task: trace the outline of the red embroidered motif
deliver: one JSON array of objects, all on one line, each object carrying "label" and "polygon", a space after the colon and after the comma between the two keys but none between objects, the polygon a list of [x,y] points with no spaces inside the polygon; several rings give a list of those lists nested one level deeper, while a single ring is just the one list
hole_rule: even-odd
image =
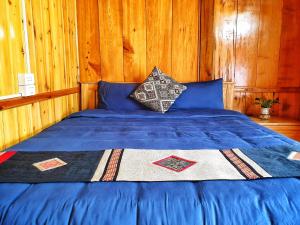
[{"label": "red embroidered motif", "polygon": [[113,181],[116,175],[117,175],[119,162],[121,158],[123,150],[121,149],[116,149],[112,150],[111,156],[106,168],[105,172],[101,180],[104,181]]},{"label": "red embroidered motif", "polygon": [[256,179],[260,178],[260,176],[242,160],[231,150],[224,150],[226,151],[221,151],[224,156],[236,167],[238,171],[239,171],[248,179]]},{"label": "red embroidered motif", "polygon": [[53,159],[49,159],[44,161],[38,162],[33,164],[33,166],[37,167],[40,171],[45,171],[53,169],[60,167],[61,167],[67,164],[68,163],[66,163],[58,158],[51,158]]},{"label": "red embroidered motif", "polygon": [[185,159],[172,155],[170,156],[157,161],[153,162],[153,164],[163,167],[176,172],[180,172],[187,169],[188,168],[194,165],[197,162]]}]

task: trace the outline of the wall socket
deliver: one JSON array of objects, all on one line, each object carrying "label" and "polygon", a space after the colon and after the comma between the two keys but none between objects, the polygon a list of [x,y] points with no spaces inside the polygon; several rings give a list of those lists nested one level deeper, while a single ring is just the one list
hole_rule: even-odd
[{"label": "wall socket", "polygon": [[20,86],[19,87],[19,93],[23,96],[28,96],[35,95],[35,85],[22,85]]},{"label": "wall socket", "polygon": [[35,90],[35,85],[34,74],[32,73],[19,73],[18,75],[19,93],[23,96],[28,96],[35,95],[36,91]]}]

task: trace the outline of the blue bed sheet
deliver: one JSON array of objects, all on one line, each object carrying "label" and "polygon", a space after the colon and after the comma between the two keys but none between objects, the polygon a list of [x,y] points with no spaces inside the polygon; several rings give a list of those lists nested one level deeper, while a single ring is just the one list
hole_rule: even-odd
[{"label": "blue bed sheet", "polygon": [[[250,181],[214,181],[192,182],[148,182],[82,183],[15,184],[0,184],[0,224],[78,224],[129,225],[133,224],[148,225],[230,225],[278,224],[282,225],[300,224],[300,180],[295,178],[269,179]],[[163,114],[148,111],[122,112],[107,111],[98,109],[75,113],[65,120],[47,129],[38,135],[11,148],[15,150],[30,151],[48,150],[55,151],[97,150],[101,149],[114,148],[177,149],[212,148],[254,148],[274,146],[283,146],[300,150],[300,144],[254,123],[245,116],[234,111],[220,110],[173,111]]]}]

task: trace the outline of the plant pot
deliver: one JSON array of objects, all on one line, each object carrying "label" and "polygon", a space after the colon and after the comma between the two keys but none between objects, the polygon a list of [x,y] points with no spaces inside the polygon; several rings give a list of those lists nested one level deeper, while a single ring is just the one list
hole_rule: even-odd
[{"label": "plant pot", "polygon": [[259,118],[263,120],[268,120],[270,117],[270,109],[272,108],[261,108],[261,112]]}]

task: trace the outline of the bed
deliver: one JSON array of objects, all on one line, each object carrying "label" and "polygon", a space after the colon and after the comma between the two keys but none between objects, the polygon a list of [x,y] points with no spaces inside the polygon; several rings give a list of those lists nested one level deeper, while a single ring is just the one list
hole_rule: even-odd
[{"label": "bed", "polygon": [[[190,182],[130,182],[60,183],[18,184],[4,183],[0,184],[0,224],[6,225],[19,224],[124,224],[170,225],[199,224],[213,225],[242,224],[300,224],[300,180],[296,178],[279,178],[248,181],[239,181],[221,180]],[[275,146],[282,146],[295,149],[300,149],[299,143],[256,124],[240,113],[227,110],[206,109],[198,110],[176,110],[161,114],[147,110],[137,110],[129,112],[100,109],[77,112],[59,123],[47,129],[41,133],[13,147],[14,151],[79,151],[118,148],[164,149],[227,148],[259,148]]]}]

